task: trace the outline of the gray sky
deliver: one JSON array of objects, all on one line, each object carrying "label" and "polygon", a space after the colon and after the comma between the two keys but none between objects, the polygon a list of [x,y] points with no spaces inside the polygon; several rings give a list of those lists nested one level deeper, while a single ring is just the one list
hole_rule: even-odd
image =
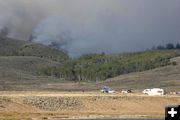
[{"label": "gray sky", "polygon": [[52,42],[56,42],[62,45],[62,47],[68,51],[71,56],[74,56],[88,53],[101,52],[113,53],[122,52],[143,50],[147,48],[151,48],[153,45],[164,44],[171,42],[175,43],[180,42],[180,0],[0,0],[0,28],[7,26],[10,31],[10,36],[15,38],[27,40],[31,34],[37,35],[34,41],[46,44],[50,44]]}]

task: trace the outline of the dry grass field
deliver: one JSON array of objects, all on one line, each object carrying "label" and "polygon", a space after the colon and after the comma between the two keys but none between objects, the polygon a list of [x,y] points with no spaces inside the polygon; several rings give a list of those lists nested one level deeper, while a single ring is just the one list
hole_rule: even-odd
[{"label": "dry grass field", "polygon": [[164,109],[166,105],[176,105],[180,103],[180,96],[173,96],[169,95],[165,96],[148,96],[136,93],[132,94],[123,94],[119,93],[109,94],[105,94],[98,92],[26,92],[17,92],[13,91],[9,92],[7,91],[0,92],[0,119],[28,119],[32,118],[45,119],[49,119],[55,117],[63,118],[74,117],[109,117],[107,116],[116,117],[122,116],[129,117],[164,117]]}]

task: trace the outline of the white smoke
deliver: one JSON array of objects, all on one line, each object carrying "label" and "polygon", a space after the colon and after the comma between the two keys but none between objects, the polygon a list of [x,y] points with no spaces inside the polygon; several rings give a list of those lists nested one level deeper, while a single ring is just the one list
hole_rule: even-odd
[{"label": "white smoke", "polygon": [[[114,41],[113,35],[116,37],[118,34],[114,31],[113,30],[115,28],[111,28],[111,26],[107,25],[99,20],[83,21],[79,22],[78,20],[70,18],[59,16],[52,16],[40,22],[41,23],[37,26],[32,35],[33,37],[32,41],[40,43],[47,45],[55,44],[59,46],[59,48],[63,49],[68,52],[68,53],[71,57],[75,57],[79,56],[83,54],[94,53],[100,53],[104,52],[109,53],[116,52],[116,50],[119,46],[118,45],[114,45],[113,41]],[[111,34],[107,29],[112,29]],[[101,43],[103,39],[104,43]]]},{"label": "white smoke", "polygon": [[28,40],[30,35],[33,41],[45,44],[45,45],[56,44],[61,48],[67,50],[70,56],[77,56],[89,53],[99,53],[103,52],[110,53],[117,53],[122,52],[143,50],[151,47],[155,45],[164,44],[170,42],[175,43],[179,42],[180,36],[179,32],[180,30],[180,0],[144,0],[0,0],[0,30],[7,27],[10,33],[8,35],[11,37],[19,39]]},{"label": "white smoke", "polygon": [[32,34],[33,38],[32,41],[45,44],[46,45],[52,45],[50,44],[55,43],[59,45],[62,49],[66,49],[66,45],[70,42],[71,42],[72,38],[71,31],[70,32],[71,28],[70,22],[68,22],[68,20],[61,17],[53,16],[55,17],[50,17],[41,22],[36,28]]}]

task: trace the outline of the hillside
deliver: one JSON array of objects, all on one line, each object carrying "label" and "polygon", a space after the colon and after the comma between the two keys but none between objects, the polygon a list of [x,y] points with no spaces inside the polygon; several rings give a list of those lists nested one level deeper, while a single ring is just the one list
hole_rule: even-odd
[{"label": "hillside", "polygon": [[6,38],[0,38],[0,90],[48,90],[53,91],[60,90],[64,91],[81,90],[99,90],[102,86],[106,85],[111,87],[117,90],[123,89],[123,88],[140,90],[145,88],[154,87],[160,87],[165,88],[168,90],[180,90],[179,85],[180,87],[180,61],[178,56],[180,56],[180,49],[164,50],[151,50],[142,52],[121,54],[94,54],[84,55],[78,58],[74,59],[70,59],[67,54],[60,50],[55,49],[50,47],[39,44],[23,41]]},{"label": "hillside", "polygon": [[41,69],[44,69],[49,67],[60,66],[68,59],[69,59],[67,54],[62,51],[45,46],[40,44],[32,43],[25,41],[18,40],[7,38],[1,38],[0,36],[0,90],[27,90],[28,88],[33,89],[34,87],[39,88],[37,87],[41,85],[41,83],[47,83],[56,82],[60,80],[51,76],[52,77],[44,76],[39,76]]},{"label": "hillside", "polygon": [[149,88],[159,87],[164,88],[166,92],[173,91],[180,91],[180,57],[176,57],[176,58],[171,59],[171,61],[176,61],[177,63],[177,65],[170,65],[149,70],[140,72],[136,72],[118,76],[113,78],[107,79],[108,80],[98,82],[98,81],[94,82],[90,82],[70,83],[55,83],[48,84],[43,85],[46,86],[46,89],[51,90],[58,90],[65,91],[63,90],[69,91],[76,90],[81,91],[83,90],[88,91],[97,90],[101,89],[104,85],[109,86],[117,91],[121,91],[123,89],[132,89],[136,91],[140,91],[144,89]]},{"label": "hillside", "polygon": [[[101,89],[104,85],[109,86],[117,91],[119,91],[123,89],[132,89],[136,91],[142,90],[146,88],[160,87],[165,89],[167,92],[172,91],[180,91],[180,57],[176,57],[176,58],[171,59],[171,62],[176,61],[177,65],[169,64],[171,65],[156,68],[154,69],[149,70],[140,72],[135,72],[122,75],[112,78],[107,79],[104,81],[95,81],[97,82],[89,81],[85,82],[85,81],[80,82],[76,82],[72,81],[62,80],[53,76],[45,77],[46,76],[29,75],[29,73],[20,71],[21,72],[17,73],[17,77],[11,76],[15,74],[14,71],[7,76],[10,78],[1,77],[1,86],[4,81],[4,87],[8,90],[38,90],[59,91],[83,91],[81,90],[88,91],[97,90]],[[23,78],[19,79],[19,77],[20,76]],[[54,63],[55,65],[58,63]],[[1,90],[3,90],[2,87]],[[3,73],[2,71],[1,74]],[[2,79],[4,80],[3,82]]]},{"label": "hillside", "polygon": [[32,56],[39,57],[55,61],[62,62],[66,61],[68,59],[68,55],[64,52],[56,49],[45,46],[41,44],[33,43],[26,41],[18,40],[7,38],[1,38],[0,36],[0,56]]},{"label": "hillside", "polygon": [[176,57],[176,58],[171,59],[171,61],[176,61],[177,65],[170,65],[153,69],[151,70],[141,72],[131,73],[126,75],[122,75],[114,78],[108,79],[103,84],[112,86],[115,88],[125,88],[142,89],[147,88],[160,87],[166,89],[164,90],[180,91],[180,57]]},{"label": "hillside", "polygon": [[[0,90],[10,90],[12,89],[18,90],[19,88],[24,89],[23,86],[27,86],[25,87],[25,91],[29,87],[33,88],[31,87],[35,86],[38,88],[39,85],[43,83],[49,83],[57,81],[57,79],[52,77],[44,76],[38,76],[40,69],[43,69],[49,67],[58,66],[62,65],[60,63],[56,62],[41,58],[29,56],[2,56],[4,57],[0,57]],[[16,87],[20,87],[18,88],[16,89]]]},{"label": "hillside", "polygon": [[84,55],[76,59],[73,59],[68,61],[60,67],[51,67],[41,72],[43,73],[44,71],[44,75],[51,75],[55,76],[59,78],[63,78],[67,80],[74,81],[101,81],[110,78],[116,77],[116,76],[130,73],[135,72],[139,72],[152,69],[159,67],[166,66],[172,64],[177,64],[175,63],[170,62],[170,59],[175,57],[180,56],[180,50],[172,49],[174,50],[152,50],[141,52],[132,53],[120,54],[94,54]]}]

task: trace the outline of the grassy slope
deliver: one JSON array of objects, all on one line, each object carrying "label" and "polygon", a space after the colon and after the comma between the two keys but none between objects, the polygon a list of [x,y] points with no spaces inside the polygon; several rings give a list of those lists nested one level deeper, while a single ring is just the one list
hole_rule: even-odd
[{"label": "grassy slope", "polygon": [[9,38],[1,38],[0,36],[0,90],[25,90],[29,88],[31,89],[38,88],[43,83],[48,83],[60,81],[53,77],[43,76],[38,76],[38,72],[39,70],[47,67],[60,66],[64,61],[68,59],[68,57],[64,52],[39,44],[32,43],[24,41],[11,39]]},{"label": "grassy slope", "polygon": [[126,75],[122,75],[111,79],[106,80],[106,82],[100,84],[103,84],[112,86],[117,89],[124,88],[142,89],[147,88],[159,87],[163,88],[167,90],[179,90],[180,92],[180,57],[176,57],[178,58],[173,58],[172,61],[176,61],[178,63],[175,66],[171,65],[150,70],[141,72],[131,73]]},{"label": "grassy slope", "polygon": [[32,89],[34,89],[34,87],[39,88],[37,87],[43,83],[48,83],[60,81],[53,77],[41,76],[36,75],[38,74],[39,69],[45,68],[47,67],[58,66],[62,65],[60,63],[56,62],[41,58],[28,56],[10,56],[6,57],[0,57],[0,90],[5,90],[24,89],[22,90],[28,89],[29,86]]},{"label": "grassy slope", "polygon": [[[149,87],[161,87],[165,88],[169,90],[180,90],[180,58],[176,58],[178,65],[174,66],[171,65],[150,70],[141,72],[132,73],[124,75],[109,79],[104,82],[99,82],[81,83],[77,83],[65,81],[60,80],[52,76],[51,77],[43,76],[37,76],[38,70],[46,67],[57,66],[61,65],[64,60],[68,59],[64,53],[54,49],[38,44],[33,44],[28,42],[9,39],[4,39],[0,38],[0,90],[96,90],[100,89],[104,85],[108,85],[115,89],[129,88],[136,89],[143,89]],[[146,54],[143,54],[144,58],[146,58]],[[135,55],[133,59],[138,59]],[[161,51],[166,53],[170,51]],[[155,53],[160,55],[161,53]],[[54,62],[58,60],[60,62]],[[149,58],[149,54],[148,55]]]}]

